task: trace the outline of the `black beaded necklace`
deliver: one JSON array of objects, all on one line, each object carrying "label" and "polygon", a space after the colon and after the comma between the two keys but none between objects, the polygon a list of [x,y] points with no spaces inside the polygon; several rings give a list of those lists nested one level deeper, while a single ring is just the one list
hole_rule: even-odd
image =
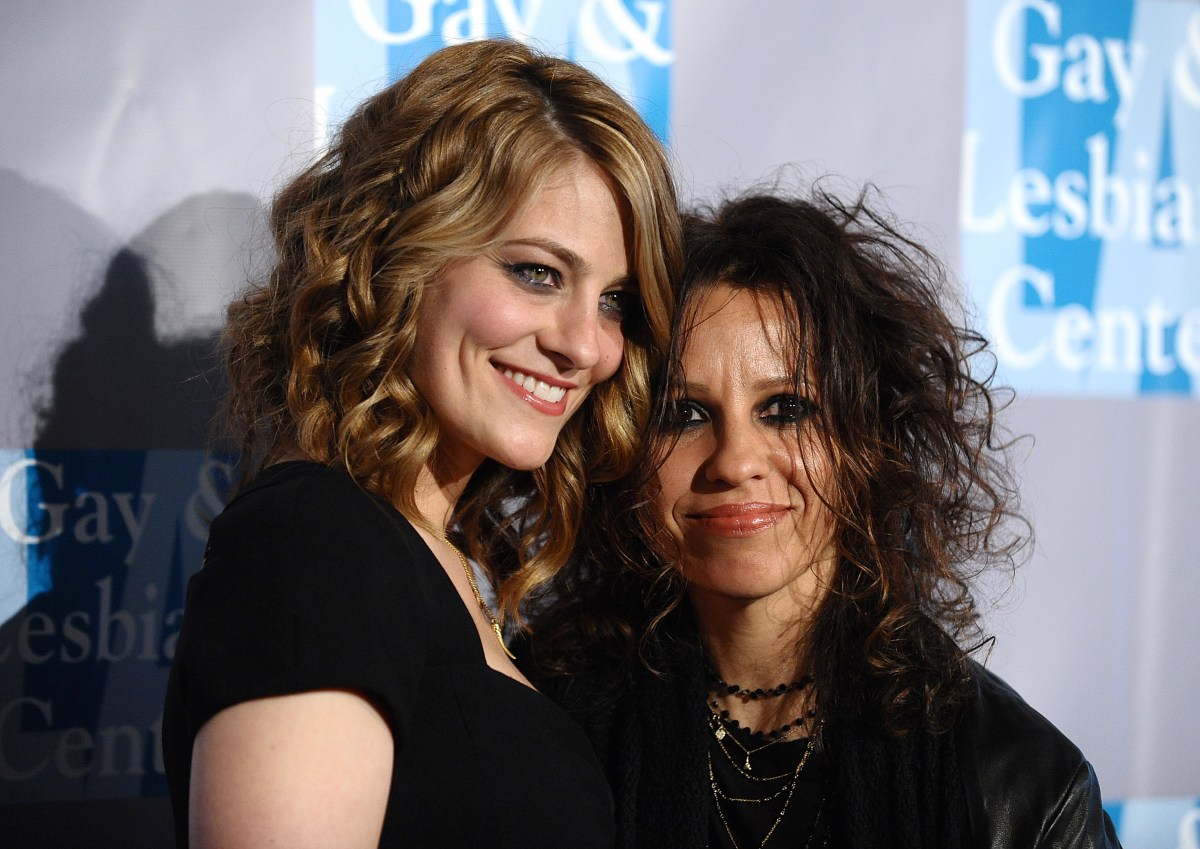
[{"label": "black beaded necklace", "polygon": [[714,730],[718,735],[718,739],[722,739],[725,733],[725,727],[743,730],[755,739],[767,739],[774,741],[785,739],[793,732],[797,730],[816,715],[815,709],[810,709],[805,711],[797,717],[777,728],[766,731],[755,730],[742,726],[736,719],[732,718],[728,710],[721,709],[716,699],[711,699],[708,704],[712,717],[715,721]]},{"label": "black beaded necklace", "polygon": [[[758,845],[762,849],[775,834],[788,811],[802,771],[814,751],[821,728],[818,721],[794,769],[776,774],[758,774],[753,770],[751,757],[757,753],[789,740],[799,728],[814,719],[816,711],[810,708],[780,727],[767,731],[758,731],[743,727],[718,701],[723,697],[735,697],[747,702],[777,698],[804,690],[814,682],[811,674],[767,688],[748,688],[723,680],[710,665],[706,664],[709,693],[713,695],[708,701],[710,727],[717,750],[734,770],[733,780],[749,784],[744,790],[725,786],[714,769],[712,748],[708,753],[708,773],[716,811],[723,830],[734,849],[740,849],[731,821],[727,819],[726,806],[755,806],[780,803],[780,808]],[[805,847],[809,848],[820,829],[824,800],[822,795]],[[750,744],[738,739],[738,733],[749,736]],[[736,748],[736,753],[727,747],[731,742]]]},{"label": "black beaded necklace", "polygon": [[802,691],[812,683],[813,679],[811,675],[806,675],[794,681],[782,683],[770,688],[757,688],[751,689],[724,681],[710,666],[707,671],[709,679],[709,691],[729,696],[735,696],[751,701],[774,698],[790,693]]},{"label": "black beaded necklace", "polygon": [[[721,696],[729,696],[741,698],[745,701],[755,701],[781,697],[786,694],[803,691],[813,682],[812,675],[806,675],[794,681],[782,683],[769,688],[748,688],[724,681],[709,664],[708,666],[709,692]],[[756,739],[768,739],[774,742],[785,738],[815,716],[815,711],[810,709],[780,727],[767,731],[757,731],[747,728],[743,729]],[[709,701],[709,707],[715,724],[714,729],[718,734],[718,739],[722,738],[725,732],[725,725],[735,730],[743,728],[736,719],[732,718],[729,711],[721,709],[716,697]]]}]

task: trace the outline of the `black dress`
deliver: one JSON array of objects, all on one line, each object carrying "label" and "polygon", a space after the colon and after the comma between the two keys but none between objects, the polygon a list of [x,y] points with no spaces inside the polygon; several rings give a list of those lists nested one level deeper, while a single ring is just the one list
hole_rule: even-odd
[{"label": "black dress", "polygon": [[213,521],[204,568],[192,578],[167,695],[163,724],[163,749],[179,847],[187,846],[187,812],[192,745],[199,728],[221,709],[252,699],[322,689],[348,689],[367,696],[389,721],[395,746],[393,774],[380,847],[493,847],[610,849],[614,841],[612,799],[588,741],[570,719],[544,696],[487,666],[472,617],[440,564],[410,524],[385,502],[363,491],[345,474],[313,463],[291,462],[269,467]]}]

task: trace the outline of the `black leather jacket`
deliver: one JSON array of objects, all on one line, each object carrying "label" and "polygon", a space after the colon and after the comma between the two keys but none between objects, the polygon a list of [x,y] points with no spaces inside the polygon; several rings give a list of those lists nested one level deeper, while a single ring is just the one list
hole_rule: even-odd
[{"label": "black leather jacket", "polygon": [[[1117,849],[1121,847],[1102,805],[1096,776],[1079,749],[999,678],[976,664],[973,677],[976,693],[956,725],[950,771],[961,783],[948,794],[959,814],[944,811],[956,825],[950,832],[935,824],[931,844],[911,832],[904,841],[885,823],[869,849],[882,849],[899,843],[995,849]],[[638,682],[615,704],[592,698],[588,676],[577,676],[559,697],[586,728],[609,775],[617,805],[618,849],[702,849],[707,843],[710,799],[705,764],[708,733],[702,674],[697,666],[677,675],[661,677],[640,671],[633,676]],[[887,765],[867,779],[868,784],[834,790],[868,809],[891,811],[890,816],[923,816],[917,809],[897,803],[910,783],[926,781],[902,762],[888,761],[901,769],[891,774]],[[842,826],[837,845],[862,843],[846,831],[864,833],[862,826]],[[842,737],[842,747],[857,744]],[[837,782],[847,780],[840,770]]]},{"label": "black leather jacket", "polygon": [[1094,771],[1078,748],[998,677],[978,666],[975,677],[977,695],[958,726],[958,755],[974,846],[996,849],[1102,849],[1120,846],[1110,820],[1101,808],[1101,794]]}]

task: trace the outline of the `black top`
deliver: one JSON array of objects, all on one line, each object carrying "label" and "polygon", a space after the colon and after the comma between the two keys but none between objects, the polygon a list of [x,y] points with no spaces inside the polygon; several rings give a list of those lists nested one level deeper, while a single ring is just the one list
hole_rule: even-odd
[{"label": "black top", "polygon": [[291,462],[270,467],[230,503],[212,525],[204,568],[191,579],[163,719],[163,749],[179,847],[187,846],[187,810],[192,747],[198,729],[219,710],[247,700],[319,689],[349,689],[366,695],[390,724],[395,747],[392,781],[380,847],[560,847],[608,849],[614,843],[612,799],[586,738],[565,714],[539,693],[487,666],[472,617],[440,564],[407,520],[382,500],[363,491],[345,474],[313,463]]}]

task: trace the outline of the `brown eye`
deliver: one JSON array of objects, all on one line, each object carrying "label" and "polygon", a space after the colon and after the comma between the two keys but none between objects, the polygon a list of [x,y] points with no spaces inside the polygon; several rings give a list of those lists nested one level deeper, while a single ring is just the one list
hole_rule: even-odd
[{"label": "brown eye", "polygon": [[706,413],[702,407],[693,401],[682,399],[672,403],[668,408],[665,423],[667,428],[674,430],[680,430],[696,426],[705,422],[708,418]]},{"label": "brown eye", "polygon": [[760,409],[760,417],[776,425],[794,425],[811,415],[815,409],[813,403],[805,398],[789,394],[772,396]]}]

